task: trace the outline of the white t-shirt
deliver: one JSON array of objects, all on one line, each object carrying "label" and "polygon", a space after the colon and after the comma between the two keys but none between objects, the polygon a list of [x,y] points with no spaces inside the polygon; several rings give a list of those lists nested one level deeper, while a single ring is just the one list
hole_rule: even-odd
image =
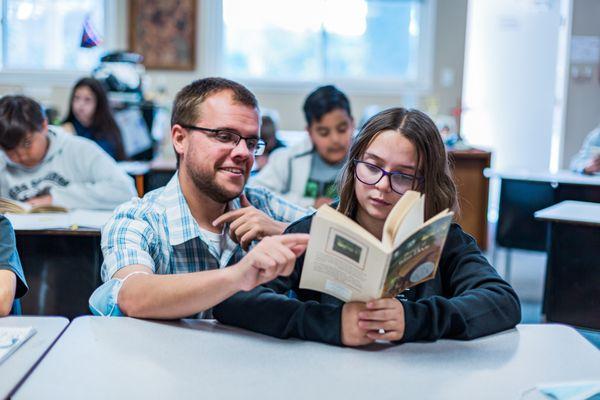
[{"label": "white t-shirt", "polygon": [[[202,234],[208,241],[209,248],[214,255],[217,255],[219,259],[220,259],[225,250],[229,250],[233,251],[237,245],[230,237],[227,231],[224,230],[220,233],[215,233],[199,227]],[[223,265],[223,263],[220,264]]]}]

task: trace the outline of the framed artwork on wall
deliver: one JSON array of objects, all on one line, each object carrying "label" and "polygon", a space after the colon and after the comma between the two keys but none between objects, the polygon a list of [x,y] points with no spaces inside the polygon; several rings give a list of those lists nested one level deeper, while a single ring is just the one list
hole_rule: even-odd
[{"label": "framed artwork on wall", "polygon": [[187,70],[195,70],[196,20],[196,0],[129,0],[129,45],[130,51],[140,54],[144,57],[143,63],[147,69]]}]

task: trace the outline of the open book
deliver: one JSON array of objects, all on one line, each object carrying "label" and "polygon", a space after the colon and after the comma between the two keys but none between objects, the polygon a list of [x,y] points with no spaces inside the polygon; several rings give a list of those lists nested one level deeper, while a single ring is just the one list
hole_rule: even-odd
[{"label": "open book", "polygon": [[354,221],[328,206],[321,206],[313,218],[300,284],[300,287],[326,293],[345,301],[367,301],[383,297],[394,297],[406,289],[434,277],[441,254],[453,216],[452,212],[444,210],[424,223],[424,196],[414,191],[407,191],[392,209],[385,222],[381,241]]},{"label": "open book", "polygon": [[9,213],[19,214],[34,213],[62,212],[67,212],[67,210],[63,207],[51,205],[39,206],[32,206],[27,203],[5,198],[0,198],[0,214]]},{"label": "open book", "polygon": [[10,327],[4,326],[0,328],[0,364],[6,359],[19,347],[32,336],[34,335],[36,331],[33,327]]}]

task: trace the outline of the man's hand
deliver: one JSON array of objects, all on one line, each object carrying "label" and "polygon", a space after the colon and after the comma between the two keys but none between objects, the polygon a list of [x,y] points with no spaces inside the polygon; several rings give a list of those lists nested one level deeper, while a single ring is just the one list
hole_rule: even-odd
[{"label": "man's hand", "polygon": [[350,302],[345,304],[344,305],[342,310],[341,329],[341,335],[342,343],[347,346],[359,346],[372,343],[374,340],[367,336],[368,330],[364,329],[359,326],[359,313],[367,309],[364,302]]},{"label": "man's hand", "polygon": [[247,291],[252,289],[257,286],[272,280],[278,276],[288,276],[293,272],[296,258],[304,252],[307,246],[309,238],[309,234],[289,234],[285,235],[271,236],[264,239],[238,262],[235,266],[232,266],[235,270],[240,283],[240,289]]},{"label": "man's hand", "polygon": [[53,200],[51,195],[49,194],[45,194],[47,195],[43,195],[31,198],[25,201],[27,203],[31,205],[32,206],[43,206],[52,205]]},{"label": "man's hand", "polygon": [[594,174],[600,172],[600,155],[597,155],[584,167],[583,172],[586,174]]},{"label": "man's hand", "polygon": [[329,204],[334,200],[328,197],[320,197],[316,199],[314,203],[314,208],[317,209],[322,205],[325,204]]},{"label": "man's hand", "polygon": [[226,223],[229,223],[229,229],[230,235],[233,240],[241,245],[246,251],[253,240],[259,240],[269,236],[282,234],[288,224],[283,222],[276,221],[272,219],[264,213],[251,205],[243,193],[240,198],[242,208],[227,212],[222,215],[213,222],[213,226],[221,226]]},{"label": "man's hand", "polygon": [[358,325],[361,329],[368,330],[367,335],[370,339],[379,340],[395,341],[400,340],[404,336],[405,324],[405,319],[403,306],[401,302],[394,298],[382,298],[380,299],[371,301],[367,303],[366,310],[360,312]]}]

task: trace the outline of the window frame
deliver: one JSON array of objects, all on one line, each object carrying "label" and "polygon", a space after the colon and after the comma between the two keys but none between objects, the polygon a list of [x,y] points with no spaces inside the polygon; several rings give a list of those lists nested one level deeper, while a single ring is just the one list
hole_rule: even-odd
[{"label": "window frame", "polygon": [[[40,85],[70,85],[74,81],[84,75],[89,75],[91,71],[65,68],[61,69],[24,69],[6,68],[0,64],[0,84],[8,86],[21,86],[34,87]],[[119,15],[122,8],[118,0],[103,0],[104,14],[104,33],[103,40],[104,48],[108,51],[115,48],[117,43],[117,24],[113,23],[109,23],[109,21],[121,21]],[[0,0],[2,11],[2,20],[0,24],[0,29],[2,30],[0,48],[0,58],[4,57],[6,34],[5,18],[7,7],[7,0]]]},{"label": "window frame", "polygon": [[[434,60],[436,10],[437,0],[422,0],[423,11],[420,16],[419,24],[422,43],[419,47],[419,65],[417,78],[413,80],[403,79],[373,79],[335,78],[326,76],[318,80],[306,80],[302,81],[282,79],[249,78],[241,76],[228,76],[229,78],[240,81],[256,90],[274,93],[305,93],[319,85],[332,83],[354,93],[372,95],[407,93],[426,93],[432,89],[432,80]],[[213,70],[222,76],[224,72],[223,64],[224,60],[224,37],[223,10],[222,0],[219,0],[201,10],[203,15],[211,20],[212,32],[202,36],[202,46],[207,46],[210,51],[203,58],[209,57],[218,60]],[[209,2],[201,1],[202,5]]]}]

